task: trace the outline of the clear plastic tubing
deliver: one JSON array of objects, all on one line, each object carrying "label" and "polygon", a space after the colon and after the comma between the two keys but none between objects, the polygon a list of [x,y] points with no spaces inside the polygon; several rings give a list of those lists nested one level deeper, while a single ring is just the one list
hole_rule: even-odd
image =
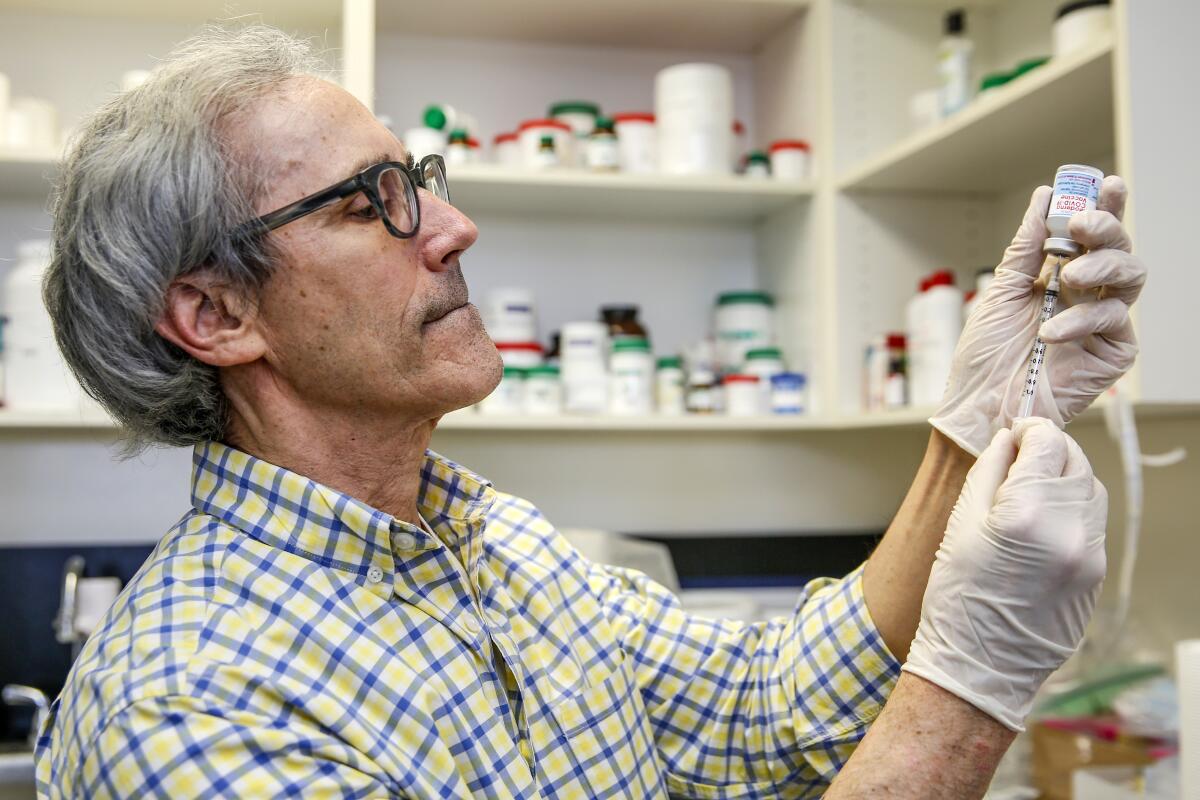
[{"label": "clear plastic tubing", "polygon": [[[1069,237],[1068,224],[1073,214],[1096,209],[1103,173],[1100,169],[1084,165],[1073,164],[1060,166],[1056,172],[1052,197],[1046,222],[1049,234],[1043,249],[1045,253],[1056,257],[1053,273],[1046,287],[1038,328],[1054,315],[1060,291],[1060,272],[1064,264],[1082,253],[1082,247]],[[1038,380],[1045,360],[1046,343],[1038,335],[1035,340],[1030,356],[1026,379],[1022,391],[1018,417],[1032,416]]]}]

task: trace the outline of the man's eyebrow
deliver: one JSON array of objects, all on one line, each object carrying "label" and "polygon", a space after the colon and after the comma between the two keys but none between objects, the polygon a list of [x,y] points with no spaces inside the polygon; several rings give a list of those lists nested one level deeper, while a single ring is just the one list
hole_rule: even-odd
[{"label": "man's eyebrow", "polygon": [[[347,177],[350,177],[359,173],[374,165],[384,162],[393,160],[392,154],[387,153],[378,153],[363,158],[352,167]],[[411,164],[411,154],[409,160]]]}]

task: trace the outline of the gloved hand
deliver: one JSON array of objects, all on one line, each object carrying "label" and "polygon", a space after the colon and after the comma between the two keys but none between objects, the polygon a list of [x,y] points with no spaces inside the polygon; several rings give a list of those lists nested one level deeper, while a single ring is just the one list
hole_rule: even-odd
[{"label": "gloved hand", "polygon": [[969,473],[936,556],[923,601],[920,623],[904,669],[928,680],[982,710],[1012,730],[1021,731],[1040,685],[1078,648],[1096,602],[1107,565],[1104,544],[1108,497],[1078,445],[1044,418],[1019,419],[1013,430],[1000,430]]},{"label": "gloved hand", "polygon": [[[1062,267],[1058,314],[1043,326],[1040,334],[1048,346],[1034,400],[1033,414],[1047,418],[1062,427],[1130,368],[1138,350],[1128,311],[1145,282],[1146,268],[1131,252],[1131,241],[1120,222],[1127,193],[1122,179],[1110,175],[1102,183],[1097,210],[1077,214],[1070,220],[1070,236],[1089,251]],[[1046,185],[1035,190],[1023,221],[996,271],[995,279],[966,323],[958,344],[943,402],[929,422],[967,451],[978,456],[998,429],[1010,426],[1018,410],[1044,293],[1055,257],[1045,258],[1042,248],[1047,235],[1045,220],[1052,192]]]}]

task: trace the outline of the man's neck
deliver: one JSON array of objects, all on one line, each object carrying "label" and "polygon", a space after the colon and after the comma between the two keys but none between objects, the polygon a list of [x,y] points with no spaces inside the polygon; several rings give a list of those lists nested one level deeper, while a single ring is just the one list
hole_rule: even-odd
[{"label": "man's neck", "polygon": [[304,476],[405,521],[419,525],[417,505],[423,459],[438,418],[406,419],[399,415],[346,414],[309,408],[285,401],[252,404],[241,402],[235,396],[232,400],[231,418],[226,435],[227,443],[256,457]]}]

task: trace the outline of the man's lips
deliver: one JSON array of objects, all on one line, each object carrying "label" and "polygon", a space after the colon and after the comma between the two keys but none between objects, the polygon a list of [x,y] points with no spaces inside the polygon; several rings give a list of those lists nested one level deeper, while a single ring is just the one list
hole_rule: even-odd
[{"label": "man's lips", "polygon": [[445,318],[456,311],[467,307],[470,303],[464,302],[461,304],[453,307],[438,315],[426,320],[422,325],[429,325],[437,322]]}]

